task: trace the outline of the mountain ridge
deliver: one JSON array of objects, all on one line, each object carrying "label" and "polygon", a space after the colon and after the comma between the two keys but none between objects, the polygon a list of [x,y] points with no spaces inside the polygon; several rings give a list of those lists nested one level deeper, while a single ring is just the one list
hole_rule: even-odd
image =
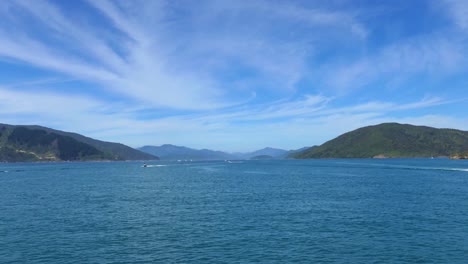
[{"label": "mountain ridge", "polygon": [[268,147],[250,152],[241,152],[231,153],[206,149],[196,149],[169,144],[162,144],[164,145],[156,146],[148,145],[138,148],[140,150],[149,154],[156,155],[162,159],[171,160],[215,160],[250,159],[255,157],[264,156],[262,157],[268,156],[274,159],[282,159],[287,158],[289,154],[298,151],[296,150],[292,150],[288,151],[283,149]]}]

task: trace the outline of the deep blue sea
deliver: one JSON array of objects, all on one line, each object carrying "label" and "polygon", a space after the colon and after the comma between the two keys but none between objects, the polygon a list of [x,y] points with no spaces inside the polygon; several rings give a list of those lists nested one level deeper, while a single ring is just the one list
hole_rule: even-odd
[{"label": "deep blue sea", "polygon": [[0,263],[468,263],[468,162],[443,159],[366,159],[342,160],[295,160],[273,161],[153,162],[145,169],[142,162],[50,163],[22,163],[0,164]]}]

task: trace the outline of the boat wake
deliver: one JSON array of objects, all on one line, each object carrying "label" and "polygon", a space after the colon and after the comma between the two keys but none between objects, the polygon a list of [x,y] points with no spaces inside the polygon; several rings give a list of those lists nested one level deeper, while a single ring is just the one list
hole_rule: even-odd
[{"label": "boat wake", "polygon": [[165,167],[168,165],[147,165],[145,166],[141,166],[144,167],[148,168],[157,167]]},{"label": "boat wake", "polygon": [[230,164],[239,163],[245,163],[241,161],[232,161],[228,160],[227,163],[232,163]]},{"label": "boat wake", "polygon": [[393,166],[389,167],[385,167],[387,168],[394,169],[413,170],[430,170],[447,171],[455,171],[468,172],[468,168],[458,168],[440,167],[426,167],[408,166]]},{"label": "boat wake", "polygon": [[459,171],[468,172],[468,169],[466,168],[444,168],[444,170],[455,171]]}]

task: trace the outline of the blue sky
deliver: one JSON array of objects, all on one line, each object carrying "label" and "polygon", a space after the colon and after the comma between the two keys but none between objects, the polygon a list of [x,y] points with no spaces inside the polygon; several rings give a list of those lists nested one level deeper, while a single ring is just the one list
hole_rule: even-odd
[{"label": "blue sky", "polygon": [[468,130],[468,1],[445,0],[435,1],[361,1],[357,0],[315,1],[202,1],[124,1],[90,0],[86,1],[2,0],[0,6],[0,122],[12,124],[35,124],[78,133],[103,140],[120,142],[135,147],[168,143],[192,147],[232,151],[249,151],[268,146],[289,149],[319,144],[358,127],[386,122],[397,122]]}]

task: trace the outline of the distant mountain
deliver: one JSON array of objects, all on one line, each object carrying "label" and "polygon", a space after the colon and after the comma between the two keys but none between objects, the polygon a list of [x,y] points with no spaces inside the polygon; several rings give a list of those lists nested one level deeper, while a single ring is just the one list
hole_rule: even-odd
[{"label": "distant mountain", "polygon": [[256,151],[243,153],[239,152],[235,153],[230,153],[205,149],[198,150],[182,146],[178,146],[169,144],[165,144],[160,146],[145,146],[138,149],[143,152],[157,156],[165,160],[221,160],[244,159],[246,160],[251,159],[283,159],[288,157],[292,153],[299,151],[300,150],[293,150],[289,151],[275,148],[267,147]]},{"label": "distant mountain", "polygon": [[289,150],[284,156],[284,158],[294,158],[295,155],[299,153],[309,149],[309,150],[315,148],[319,146],[313,146],[311,147],[304,147],[299,149],[293,150]]},{"label": "distant mountain", "polygon": [[17,126],[4,124],[0,124],[0,161],[41,161],[80,160],[152,160],[158,158],[131,148],[122,144],[101,141],[86,137],[78,134],[61,131],[39,126]]},{"label": "distant mountain", "polygon": [[252,157],[249,159],[254,160],[267,160],[274,159],[274,157],[267,155],[260,155]]},{"label": "distant mountain", "polygon": [[199,150],[181,146],[177,146],[169,144],[158,146],[145,146],[137,149],[143,152],[153,155],[157,156],[164,160],[218,160],[235,159],[236,157],[232,155],[225,152],[220,151],[216,151],[205,149]]},{"label": "distant mountain", "polygon": [[273,158],[284,158],[286,155],[288,151],[283,149],[271,148],[272,147],[268,147],[252,152],[243,154],[246,156],[246,157],[250,159],[250,158],[258,156],[270,156]]},{"label": "distant mountain", "polygon": [[377,157],[381,158],[390,157],[423,157],[452,156],[462,158],[468,151],[468,132],[454,129],[439,129],[430,127],[393,123],[385,123],[379,125],[364,127],[344,134],[317,147],[306,150],[295,155],[296,158],[368,158]]},{"label": "distant mountain", "polygon": [[305,147],[295,150],[287,150],[268,147],[252,152],[246,153],[237,153],[237,155],[246,159],[258,159],[258,157],[263,157],[264,160],[267,157],[271,157],[271,159],[283,159],[292,158],[293,155],[300,152],[310,148],[311,147]]}]

